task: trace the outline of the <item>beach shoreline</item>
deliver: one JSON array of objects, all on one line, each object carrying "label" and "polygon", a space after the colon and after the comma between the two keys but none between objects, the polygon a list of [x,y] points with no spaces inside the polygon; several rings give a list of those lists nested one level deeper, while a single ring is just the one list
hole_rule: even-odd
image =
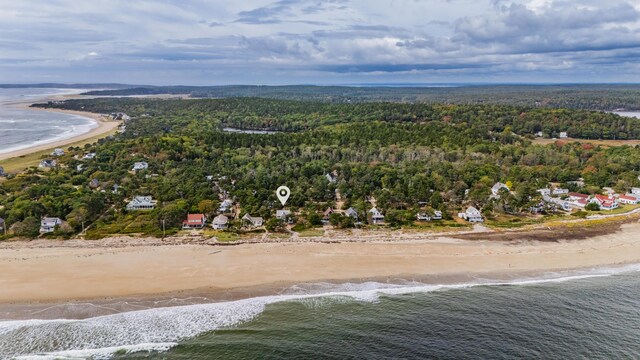
[{"label": "beach shoreline", "polygon": [[[462,239],[454,234],[440,234],[409,239],[367,240],[348,242],[267,242],[225,246],[213,243],[181,243],[173,239],[168,244],[159,239],[109,239],[93,241],[78,240],[62,241],[45,244],[46,240],[31,242],[0,242],[0,316],[32,316],[32,310],[48,309],[52,306],[77,302],[94,304],[137,303],[142,307],[171,306],[192,302],[227,301],[265,295],[278,295],[293,285],[320,283],[360,283],[370,281],[389,283],[415,282],[434,284],[458,284],[480,279],[511,280],[567,271],[615,266],[640,263],[639,221],[619,225],[615,231],[575,240],[564,240],[560,230],[555,241],[530,240],[528,232],[503,240]],[[95,306],[131,312],[136,307]]]},{"label": "beach shoreline", "polygon": [[[101,135],[105,135],[113,132],[122,123],[119,121],[115,121],[108,119],[103,115],[89,112],[77,111],[58,109],[30,107],[34,102],[30,101],[29,102],[15,103],[12,105],[14,106],[35,111],[46,111],[62,113],[79,116],[90,119],[95,122],[97,126],[86,132],[75,134],[67,138],[61,139],[39,144],[32,146],[3,153],[0,153],[0,160],[7,160],[28,155],[39,152],[56,148],[63,148],[68,145],[81,141],[90,139]],[[40,100],[46,102],[50,98]],[[34,103],[41,103],[39,101]]]}]

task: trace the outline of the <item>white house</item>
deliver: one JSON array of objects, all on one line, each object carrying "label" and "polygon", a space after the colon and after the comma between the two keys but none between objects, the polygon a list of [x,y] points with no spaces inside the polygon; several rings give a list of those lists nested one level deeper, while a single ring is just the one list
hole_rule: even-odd
[{"label": "white house", "polygon": [[50,233],[55,231],[56,226],[58,226],[62,224],[62,220],[60,218],[54,217],[43,217],[41,220],[40,233]]},{"label": "white house", "polygon": [[60,148],[56,148],[51,154],[53,156],[63,156],[65,154],[64,150]]},{"label": "white house", "polygon": [[539,131],[535,133],[535,136],[538,137],[544,137],[544,133],[541,131]]},{"label": "white house", "polygon": [[559,134],[559,138],[568,138],[568,133],[566,132],[560,132]]},{"label": "white house", "polygon": [[337,181],[337,176],[335,174],[331,173],[327,173],[325,176],[330,183],[336,183]]},{"label": "white house", "polygon": [[287,217],[291,215],[291,211],[289,210],[284,209],[282,210],[276,210],[276,218],[283,221],[287,219]]},{"label": "white house", "polygon": [[229,221],[227,217],[223,215],[218,215],[213,219],[212,224],[212,228],[218,230],[223,230],[228,228],[228,223]]},{"label": "white house", "polygon": [[254,217],[248,214],[245,214],[242,218],[247,224],[253,227],[259,227],[263,225],[263,218],[261,217]]},{"label": "white house", "polygon": [[508,191],[510,191],[509,187],[505,184],[500,182],[495,183],[491,189],[491,190],[493,197],[498,197],[501,189],[505,189]]},{"label": "white house", "polygon": [[460,213],[457,215],[461,218],[473,223],[483,222],[484,220],[479,210],[472,206],[469,206],[464,213]]},{"label": "white house", "polygon": [[85,154],[83,157],[84,160],[90,160],[95,158],[96,157],[96,153],[95,152],[92,152]]},{"label": "white house", "polygon": [[81,171],[84,169],[84,164],[78,164],[76,167],[76,171],[80,172]]},{"label": "white house", "polygon": [[545,196],[549,196],[551,194],[551,190],[547,188],[541,188],[543,189],[538,189],[537,192],[540,193],[543,197]]},{"label": "white house", "polygon": [[431,218],[433,220],[442,220],[443,218],[442,212],[438,210],[436,210]]},{"label": "white house", "polygon": [[567,211],[571,211],[571,203],[568,201],[557,198],[549,198],[545,200],[552,203],[553,203],[559,206],[562,210]]},{"label": "white house", "polygon": [[610,198],[602,195],[596,194],[592,200],[591,198],[591,202],[596,203],[599,205],[601,210],[606,210],[608,211],[613,210],[619,207],[617,202]]},{"label": "white house", "polygon": [[633,194],[627,194],[625,195],[619,195],[618,200],[619,203],[633,205],[637,205],[638,203],[638,199],[637,197],[632,195]]},{"label": "white house", "polygon": [[139,171],[148,169],[148,163],[143,161],[139,162],[135,162],[133,166],[132,170],[136,172]]},{"label": "white house", "polygon": [[632,195],[636,195],[640,196],[640,188],[638,187],[634,187],[631,189],[631,193]]},{"label": "white house", "polygon": [[218,209],[218,212],[221,213],[226,213],[230,211],[232,206],[233,206],[233,201],[229,199],[225,199],[220,205]]},{"label": "white house", "polygon": [[157,201],[153,200],[151,196],[137,196],[126,205],[126,210],[132,211],[141,210],[151,210],[155,208]]},{"label": "white house", "polygon": [[563,188],[554,188],[552,192],[553,195],[564,195],[569,193],[569,189]]},{"label": "white house", "polygon": [[372,223],[375,224],[383,224],[384,222],[384,215],[375,207],[369,210],[370,215],[371,213]]},{"label": "white house", "polygon": [[428,214],[424,212],[420,212],[416,214],[416,219],[419,221],[431,221],[431,216]]},{"label": "white house", "polygon": [[46,159],[44,160],[43,160],[39,163],[39,167],[44,168],[53,168],[57,166],[57,162],[56,160]]}]

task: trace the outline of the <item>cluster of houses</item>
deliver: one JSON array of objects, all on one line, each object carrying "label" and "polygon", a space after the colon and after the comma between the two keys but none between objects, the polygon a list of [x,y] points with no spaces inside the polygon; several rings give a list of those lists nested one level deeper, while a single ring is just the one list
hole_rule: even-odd
[{"label": "cluster of houses", "polygon": [[558,188],[552,189],[545,188],[537,190],[542,196],[544,202],[553,204],[565,211],[571,211],[574,209],[584,209],[590,203],[597,203],[600,209],[609,211],[617,208],[622,204],[637,205],[640,201],[640,188],[632,188],[630,193],[624,194],[617,194],[611,189],[607,190],[607,195],[601,195],[599,194],[593,195],[571,192],[567,189]]}]

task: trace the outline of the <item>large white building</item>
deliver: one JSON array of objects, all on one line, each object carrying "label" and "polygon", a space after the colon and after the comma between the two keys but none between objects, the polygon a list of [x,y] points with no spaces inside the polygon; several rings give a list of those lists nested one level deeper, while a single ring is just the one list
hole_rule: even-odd
[{"label": "large white building", "polygon": [[156,207],[157,201],[153,200],[151,196],[137,196],[126,205],[126,210],[130,211],[143,210],[151,210]]}]

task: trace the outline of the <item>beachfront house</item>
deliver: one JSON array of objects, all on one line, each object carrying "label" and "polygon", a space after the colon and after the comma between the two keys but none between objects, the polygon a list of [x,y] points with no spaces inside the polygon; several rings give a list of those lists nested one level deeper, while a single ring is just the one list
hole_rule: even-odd
[{"label": "beachfront house", "polygon": [[251,227],[259,227],[263,225],[263,218],[261,217],[254,217],[249,214],[245,214],[242,218],[244,224]]},{"label": "beachfront house", "polygon": [[377,225],[384,224],[385,217],[384,216],[376,207],[374,207],[368,211],[371,216],[371,218],[372,224]]},{"label": "beachfront house", "polygon": [[443,219],[443,215],[441,211],[437,210],[436,210],[431,217],[432,220],[441,220]]},{"label": "beachfront house", "polygon": [[356,220],[358,220],[359,216],[358,217],[358,213],[352,206],[345,211],[345,215],[352,218]]},{"label": "beachfront house", "polygon": [[62,224],[62,220],[60,218],[54,217],[44,217],[41,219],[41,223],[39,232],[44,234],[45,233],[49,233],[54,232],[56,227]]},{"label": "beachfront house", "polygon": [[618,200],[619,203],[624,204],[633,205],[637,205],[638,203],[638,198],[634,196],[631,194],[627,194],[625,195],[619,195]]},{"label": "beachfront house", "polygon": [[289,216],[291,215],[291,211],[289,210],[283,209],[281,210],[276,210],[276,218],[283,221],[286,221]]},{"label": "beachfront house", "polygon": [[140,162],[135,162],[133,166],[132,171],[136,172],[148,169],[148,165],[149,166],[147,162],[142,161]]},{"label": "beachfront house", "polygon": [[126,205],[126,210],[130,211],[147,210],[151,210],[156,207],[157,201],[153,200],[151,196],[137,196]]},{"label": "beachfront house", "polygon": [[217,215],[213,220],[211,225],[213,229],[218,230],[224,230],[228,228],[229,218],[224,215]]},{"label": "beachfront house", "polygon": [[203,214],[188,214],[187,218],[183,222],[182,228],[186,230],[195,229],[202,229],[205,225],[207,219],[205,215]]},{"label": "beachfront house", "polygon": [[431,221],[431,216],[425,212],[420,212],[416,214],[416,217],[417,221]]},{"label": "beachfront house", "polygon": [[218,209],[218,212],[221,214],[228,213],[231,209],[233,205],[233,201],[229,199],[225,199],[220,205]]},{"label": "beachfront house", "polygon": [[492,197],[499,197],[499,193],[501,189],[505,189],[506,191],[510,191],[509,187],[505,184],[500,182],[496,182],[491,189],[492,195]]},{"label": "beachfront house", "polygon": [[57,166],[57,161],[55,160],[49,159],[45,159],[40,162],[39,165],[40,168],[53,168]]},{"label": "beachfront house", "polygon": [[539,131],[535,133],[535,136],[538,137],[544,137],[544,133],[541,131]]},{"label": "beachfront house", "polygon": [[479,210],[472,206],[471,206],[467,208],[465,212],[461,213],[458,214],[458,217],[473,223],[479,223],[484,222],[484,220]]},{"label": "beachfront house", "polygon": [[599,205],[601,210],[605,210],[610,211],[615,209],[618,208],[618,203],[611,198],[607,196],[596,194],[592,200],[590,201]]},{"label": "beachfront house", "polygon": [[[565,211],[571,211],[572,209],[571,204],[569,201],[560,199],[561,198],[548,198],[547,201],[554,204],[558,207]],[[585,206],[587,202],[584,199],[580,201],[585,203],[581,207]]]},{"label": "beachfront house", "polygon": [[334,212],[334,210],[330,207],[323,212],[322,222],[325,224],[329,223],[331,214],[335,213]]},{"label": "beachfront house", "polygon": [[569,193],[569,189],[563,188],[554,188],[552,192],[553,195],[565,195]]},{"label": "beachfront house", "polygon": [[568,133],[566,132],[560,132],[559,134],[559,138],[568,138]]},{"label": "beachfront house", "polygon": [[56,148],[51,154],[53,156],[63,156],[65,154],[64,150],[60,148]]}]

